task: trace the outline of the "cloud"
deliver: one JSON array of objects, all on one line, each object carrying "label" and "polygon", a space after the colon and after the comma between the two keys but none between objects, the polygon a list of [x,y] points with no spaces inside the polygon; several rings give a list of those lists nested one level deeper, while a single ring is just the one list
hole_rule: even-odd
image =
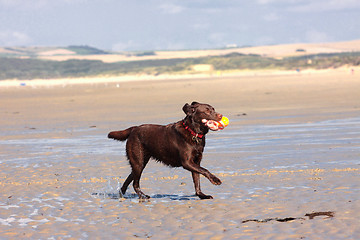
[{"label": "cloud", "polygon": [[269,13],[263,16],[263,18],[264,20],[270,22],[275,21],[280,19],[280,16],[276,13]]},{"label": "cloud", "polygon": [[0,6],[6,7],[9,8],[26,8],[30,7],[35,8],[43,5],[46,1],[47,0],[35,0],[30,2],[25,0],[0,0]]},{"label": "cloud", "polygon": [[0,32],[0,45],[3,46],[14,46],[25,45],[31,42],[31,38],[27,35],[24,33],[19,32],[15,31],[2,31],[4,32]]},{"label": "cloud", "polygon": [[271,0],[257,0],[258,3],[263,5],[268,4],[275,1]]},{"label": "cloud", "polygon": [[[308,0],[257,0],[257,3],[263,5],[277,3],[294,4],[298,3],[298,2],[300,3],[306,1],[310,1]],[[313,0],[315,1],[317,0]]]},{"label": "cloud", "polygon": [[292,11],[303,12],[316,12],[333,11],[346,10],[355,9],[359,9],[360,7],[360,1],[356,0],[317,0],[313,1],[307,1],[301,2],[288,9]]},{"label": "cloud", "polygon": [[210,27],[211,26],[207,23],[196,23],[191,27],[195,30],[208,30]]},{"label": "cloud", "polygon": [[315,12],[341,10],[349,9],[360,8],[360,0],[257,0],[257,3],[261,5],[280,5],[286,6],[286,9],[290,11],[305,12]]},{"label": "cloud", "polygon": [[161,4],[159,7],[163,13],[168,14],[176,14],[181,12],[185,10],[185,8],[179,5],[168,3],[164,3],[166,4]]},{"label": "cloud", "polygon": [[57,1],[49,0],[0,0],[0,6],[7,7],[7,8],[26,9],[40,9],[44,8],[53,7],[63,4],[68,4],[66,5],[81,3],[87,2],[89,0],[55,0]]}]

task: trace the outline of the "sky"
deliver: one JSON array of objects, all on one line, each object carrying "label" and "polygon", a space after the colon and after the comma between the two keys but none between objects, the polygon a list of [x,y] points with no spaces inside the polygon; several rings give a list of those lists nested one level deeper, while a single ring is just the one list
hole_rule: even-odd
[{"label": "sky", "polygon": [[289,43],[311,43],[344,41],[360,39],[360,0],[208,0],[0,0],[0,46],[54,46],[87,45],[105,50],[120,51],[182,50],[187,49],[199,49],[220,48],[233,45],[241,46],[250,46],[269,45]]}]

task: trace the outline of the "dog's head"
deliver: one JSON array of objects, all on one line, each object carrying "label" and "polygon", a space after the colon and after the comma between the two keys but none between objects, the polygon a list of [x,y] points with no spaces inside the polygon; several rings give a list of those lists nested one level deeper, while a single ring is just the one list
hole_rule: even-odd
[{"label": "dog's head", "polygon": [[192,102],[190,106],[187,102],[183,107],[183,111],[184,111],[186,115],[186,118],[190,120],[192,125],[199,126],[202,131],[207,130],[209,129],[214,131],[218,130],[217,126],[212,122],[216,121],[220,121],[222,117],[222,114],[216,112],[214,108],[210,105],[208,104],[204,104],[196,102]]}]

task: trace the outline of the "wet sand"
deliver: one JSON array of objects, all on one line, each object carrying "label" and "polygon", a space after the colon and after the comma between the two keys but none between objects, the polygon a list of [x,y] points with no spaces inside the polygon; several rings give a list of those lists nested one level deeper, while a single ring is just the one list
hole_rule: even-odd
[{"label": "wet sand", "polygon": [[[0,87],[0,170],[0,239],[235,239],[360,239],[360,200],[360,114],[360,73],[341,70],[327,72],[280,75],[207,77],[197,79],[120,82],[45,87]],[[107,132],[143,123],[165,124],[183,118],[182,105],[193,100],[210,103],[220,112],[229,117],[230,125],[223,131],[209,133],[202,164],[222,180],[223,185],[213,186],[205,177],[201,178],[203,193],[214,195],[214,200],[200,200],[195,196],[190,172],[180,169],[171,169],[154,162],[148,163],[141,182],[142,190],[153,198],[140,203],[131,187],[123,199],[118,194],[118,190],[130,171],[125,155],[125,144],[107,139]]]}]

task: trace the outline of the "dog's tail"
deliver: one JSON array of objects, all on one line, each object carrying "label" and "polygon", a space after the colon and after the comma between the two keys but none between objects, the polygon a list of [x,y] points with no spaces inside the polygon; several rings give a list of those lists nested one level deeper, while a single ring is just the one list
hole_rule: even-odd
[{"label": "dog's tail", "polygon": [[113,131],[108,134],[108,138],[111,138],[115,140],[124,141],[128,138],[134,127],[131,127],[125,130],[119,131]]}]

